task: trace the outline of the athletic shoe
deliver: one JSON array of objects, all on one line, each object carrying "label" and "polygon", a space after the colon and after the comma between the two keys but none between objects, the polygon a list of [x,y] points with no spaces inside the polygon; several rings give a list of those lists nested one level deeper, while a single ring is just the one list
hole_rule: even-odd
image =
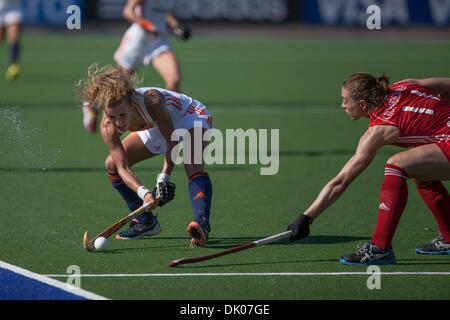
[{"label": "athletic shoe", "polygon": [[83,102],[82,110],[83,112],[83,125],[87,131],[91,133],[95,133],[97,129],[97,124],[98,114],[97,110],[93,107],[91,105],[89,102]]},{"label": "athletic shoe", "polygon": [[141,238],[144,236],[153,236],[161,232],[162,230],[160,225],[156,218],[155,218],[152,223],[148,224],[144,224],[140,223],[135,219],[130,223],[129,229],[126,230],[116,235],[116,239],[121,240],[136,240]]},{"label": "athletic shoe", "polygon": [[188,234],[191,239],[190,243],[190,247],[205,247],[205,245],[208,239],[208,235],[210,231],[210,229],[209,225],[205,222],[198,222],[194,221],[189,224],[187,230]]},{"label": "athletic shoe", "polygon": [[6,78],[8,81],[12,81],[18,77],[20,71],[20,67],[19,64],[11,64],[8,68],[6,72]]},{"label": "athletic shoe", "polygon": [[388,265],[396,263],[396,259],[393,252],[392,248],[385,250],[380,249],[374,244],[370,240],[370,242],[358,245],[358,250],[354,253],[347,255],[341,257],[340,262],[347,265]]},{"label": "athletic shoe", "polygon": [[450,243],[445,241],[442,235],[440,233],[439,236],[434,239],[429,243],[428,244],[420,245],[415,248],[415,252],[421,254],[443,254],[450,255]]}]

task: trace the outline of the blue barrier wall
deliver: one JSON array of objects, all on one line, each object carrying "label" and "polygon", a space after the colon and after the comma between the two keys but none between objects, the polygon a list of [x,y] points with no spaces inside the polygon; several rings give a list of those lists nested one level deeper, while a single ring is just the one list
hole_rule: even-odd
[{"label": "blue barrier wall", "polygon": [[366,12],[367,7],[374,4],[379,6],[381,10],[381,22],[382,26],[408,26],[412,25],[445,26],[450,26],[450,0],[303,0],[302,3],[302,16],[301,21],[308,23],[330,25],[355,26],[365,25],[366,21],[369,16]]},{"label": "blue barrier wall", "polygon": [[22,4],[24,16],[24,24],[33,25],[66,26],[66,21],[70,15],[66,11],[70,5],[78,5],[81,10],[81,17],[83,20],[85,0],[22,0]]},{"label": "blue barrier wall", "polygon": [[[450,0],[175,0],[175,14],[188,21],[196,20],[203,21],[260,21],[280,23],[287,21],[297,21],[304,23],[333,26],[365,26],[369,15],[366,11],[367,7],[374,4],[379,6],[381,11],[381,26],[405,26],[416,25],[440,27],[450,27]],[[66,12],[67,7],[73,4],[80,6],[83,21],[86,15],[86,8],[90,9],[87,15],[90,19],[101,20],[123,20],[122,11],[125,0],[22,0],[26,24],[37,25],[63,26],[69,16]],[[199,5],[205,1],[209,4],[206,8]]]}]

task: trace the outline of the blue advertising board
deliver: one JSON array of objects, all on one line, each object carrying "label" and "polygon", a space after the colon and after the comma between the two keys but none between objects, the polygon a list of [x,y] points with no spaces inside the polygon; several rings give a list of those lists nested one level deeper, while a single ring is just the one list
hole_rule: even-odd
[{"label": "blue advertising board", "polygon": [[30,25],[39,25],[62,26],[66,24],[66,21],[70,15],[67,11],[67,8],[72,5],[76,5],[80,7],[81,11],[81,18],[83,18],[85,0],[22,0],[22,5],[24,16],[24,23]]},{"label": "blue advertising board", "polygon": [[384,26],[408,26],[413,25],[444,26],[450,26],[450,0],[302,0],[302,21],[308,23],[330,25],[352,26],[365,25],[369,15],[366,11],[369,6],[374,5],[379,6],[381,13],[381,24]]}]

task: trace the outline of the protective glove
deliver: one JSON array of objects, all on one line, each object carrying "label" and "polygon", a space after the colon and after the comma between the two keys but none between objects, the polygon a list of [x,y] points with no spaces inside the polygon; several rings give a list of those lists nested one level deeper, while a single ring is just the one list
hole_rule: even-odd
[{"label": "protective glove", "polygon": [[301,215],[294,221],[288,225],[287,230],[289,230],[292,232],[290,238],[289,237],[290,242],[291,242],[305,238],[309,235],[310,229],[310,224],[312,224],[313,219],[310,217],[303,214],[299,214]]},{"label": "protective glove", "polygon": [[168,174],[162,173],[158,175],[156,185],[152,191],[152,193],[154,197],[158,194],[160,195],[158,206],[162,206],[174,199],[175,193],[176,185],[173,183],[169,181],[170,176]]},{"label": "protective glove", "polygon": [[180,21],[179,22],[177,26],[178,27],[173,28],[173,32],[175,36],[182,40],[187,40],[189,39],[191,35],[191,31],[189,25],[184,22]]}]

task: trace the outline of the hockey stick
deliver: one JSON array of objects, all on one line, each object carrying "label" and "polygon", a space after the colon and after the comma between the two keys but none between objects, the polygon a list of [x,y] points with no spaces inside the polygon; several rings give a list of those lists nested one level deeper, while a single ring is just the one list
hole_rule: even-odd
[{"label": "hockey stick", "polygon": [[193,263],[207,260],[234,253],[240,251],[250,248],[259,246],[271,243],[288,237],[291,235],[291,231],[287,231],[282,233],[278,234],[262,239],[255,241],[239,246],[229,249],[216,253],[200,257],[190,258],[183,258],[174,260],[169,263],[169,267],[175,267],[181,264]]},{"label": "hockey stick", "polygon": [[[137,217],[143,213],[151,207],[152,203],[150,202],[144,204],[140,207],[115,223],[106,229],[101,233],[91,240],[89,231],[86,231],[83,238],[83,247],[88,251],[92,251],[95,249],[94,244],[95,240],[100,237],[108,238],[109,237],[124,226],[128,222]],[[154,198],[159,200],[159,194]]]}]

